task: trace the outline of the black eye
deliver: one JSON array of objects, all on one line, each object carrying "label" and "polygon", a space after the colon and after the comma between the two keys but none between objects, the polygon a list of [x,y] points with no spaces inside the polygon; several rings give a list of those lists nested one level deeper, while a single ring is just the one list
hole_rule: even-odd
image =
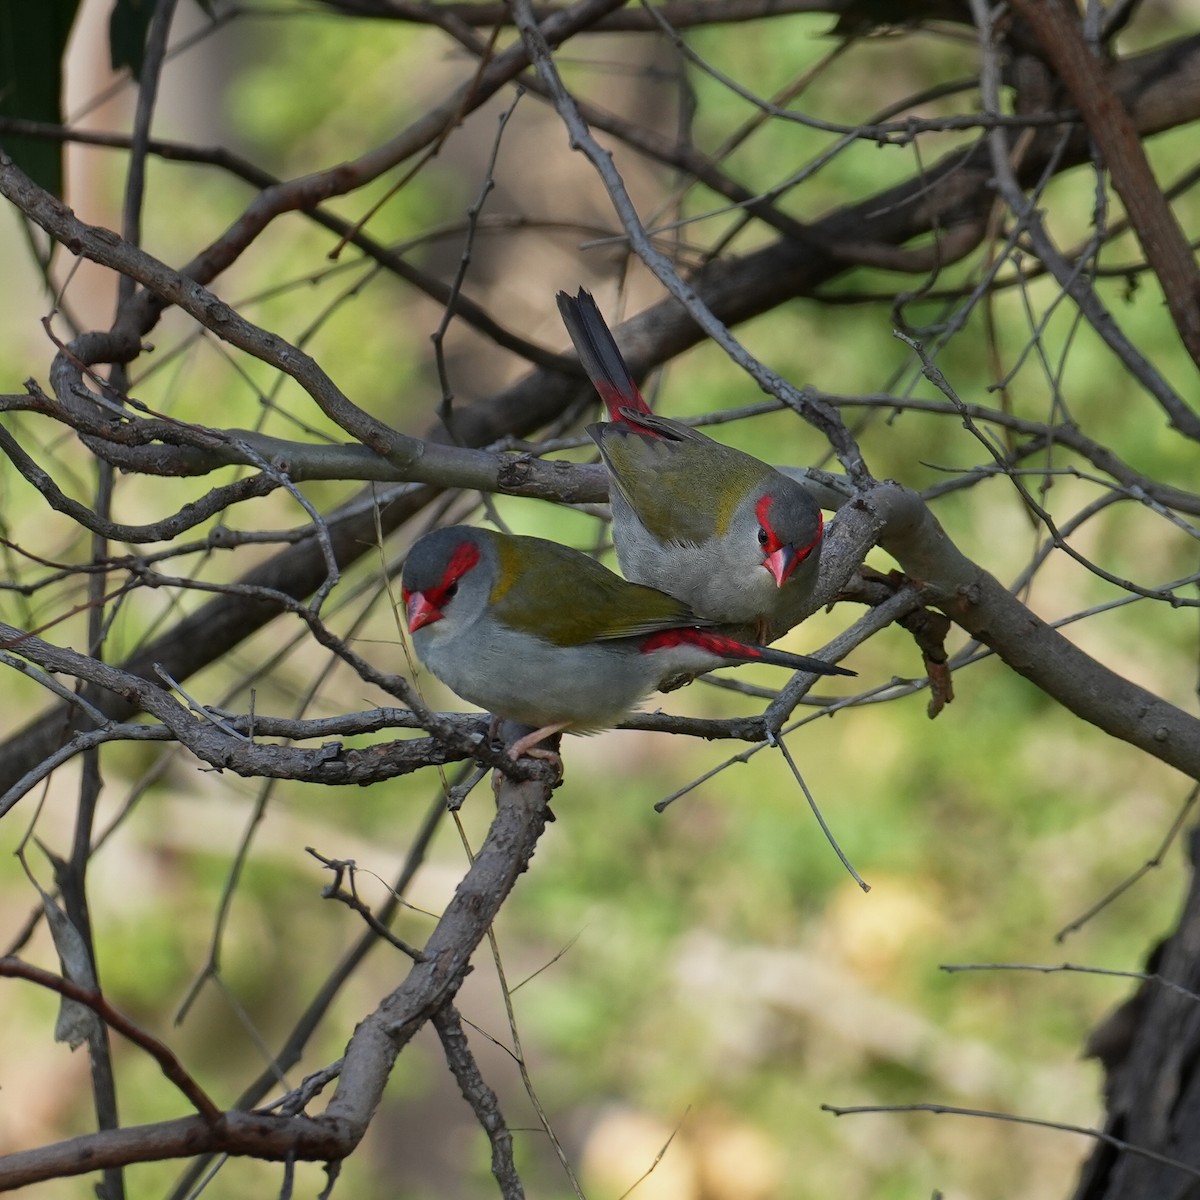
[{"label": "black eye", "polygon": [[448,584],[444,590],[444,596],[448,599],[452,598],[457,594],[458,588],[458,581],[454,580]]},{"label": "black eye", "polygon": [[764,528],[760,527],[758,531],[757,538],[760,545],[766,547],[770,540],[768,532]]}]

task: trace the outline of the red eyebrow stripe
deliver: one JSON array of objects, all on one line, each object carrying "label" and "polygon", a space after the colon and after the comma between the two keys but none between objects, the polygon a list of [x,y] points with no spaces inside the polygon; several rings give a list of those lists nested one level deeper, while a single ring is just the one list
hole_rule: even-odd
[{"label": "red eyebrow stripe", "polygon": [[463,541],[455,550],[449,560],[442,583],[445,586],[458,579],[478,563],[480,559],[480,553],[478,548],[473,542]]},{"label": "red eyebrow stripe", "polygon": [[[770,520],[769,512],[774,498],[769,494],[765,494],[758,501],[755,508],[756,515],[760,525],[768,535],[768,543],[764,548],[767,553],[772,553],[781,548],[782,544]],[[815,536],[807,545],[794,547],[797,562],[803,561],[821,541],[823,535],[824,517],[822,512],[818,509],[817,518],[817,530]]]},{"label": "red eyebrow stripe", "polygon": [[780,549],[782,544],[770,520],[769,512],[773,502],[773,496],[768,493],[761,496],[755,507],[755,511],[759,524],[769,537],[764,549],[768,554]]},{"label": "red eyebrow stripe", "polygon": [[762,526],[770,531],[770,524],[769,511],[773,501],[773,497],[769,494],[764,494],[757,503],[755,509],[757,518]]}]

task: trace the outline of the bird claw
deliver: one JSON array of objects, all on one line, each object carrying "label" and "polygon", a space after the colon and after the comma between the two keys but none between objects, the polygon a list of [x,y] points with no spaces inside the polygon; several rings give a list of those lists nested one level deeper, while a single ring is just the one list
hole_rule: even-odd
[{"label": "bird claw", "polygon": [[[514,763],[524,756],[552,763],[556,775],[550,787],[557,788],[564,780],[564,770],[562,758],[556,750],[538,744],[544,740],[561,733],[563,725],[549,725],[526,733],[507,748],[507,757]],[[489,737],[497,750],[504,750],[504,743],[501,734],[501,720],[494,717],[489,728]],[[498,796],[502,773],[498,770],[493,773],[493,790]]]},{"label": "bird claw", "polygon": [[667,693],[679,689],[692,683],[697,677],[696,672],[679,672],[669,676],[658,684],[657,691]]},{"label": "bird claw", "polygon": [[[564,768],[561,756],[557,751],[536,746],[525,748],[522,753],[513,753],[521,749],[520,742],[509,748],[508,757],[515,762],[524,757],[545,761],[553,765],[554,777],[550,785],[551,789],[557,789],[564,781]],[[498,799],[504,777],[500,769],[493,770],[492,781],[493,792]],[[549,820],[554,820],[553,813],[548,813]]]},{"label": "bird claw", "polygon": [[564,767],[561,755],[555,750],[538,746],[534,746],[524,749],[523,754],[513,753],[519,748],[519,743],[509,748],[509,757],[516,761],[521,757],[527,757],[551,763],[555,773],[555,777],[550,788],[557,788],[564,780]]},{"label": "bird claw", "polygon": [[561,760],[556,751],[538,746],[541,742],[561,733],[566,726],[566,722],[543,726],[526,733],[509,747],[508,755],[511,760],[515,761],[524,755],[551,760],[558,759],[561,775]]}]

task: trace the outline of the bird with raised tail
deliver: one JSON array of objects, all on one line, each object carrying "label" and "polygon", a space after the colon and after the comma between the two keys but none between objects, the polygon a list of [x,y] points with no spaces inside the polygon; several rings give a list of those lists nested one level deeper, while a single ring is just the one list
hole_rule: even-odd
[{"label": "bird with raised tail", "polygon": [[652,413],[640,392],[592,295],[582,288],[575,297],[558,292],[559,310],[584,368],[608,409],[609,421],[587,427],[611,475],[612,536],[621,568],[627,579],[658,588],[684,601],[697,615],[720,624],[745,627],[758,642],[774,641],[803,618],[817,575],[823,525],[821,509],[801,485],[755,457],[717,442],[685,424]]},{"label": "bird with raised tail", "polygon": [[456,526],[428,532],[412,546],[402,572],[403,601],[415,651],[427,668],[458,695],[494,714],[534,727],[508,750],[514,760],[554,733],[590,733],[619,723],[639,702],[673,676],[702,673],[726,665],[761,662],[817,674],[854,675],[853,671],[816,659],[742,643],[714,632],[682,602],[653,588],[627,582],[581,552],[544,539],[503,534],[475,527]]}]

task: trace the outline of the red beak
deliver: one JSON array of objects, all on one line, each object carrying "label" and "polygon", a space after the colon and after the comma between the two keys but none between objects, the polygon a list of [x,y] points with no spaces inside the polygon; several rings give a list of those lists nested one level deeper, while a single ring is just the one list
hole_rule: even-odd
[{"label": "red beak", "polygon": [[781,587],[795,569],[800,561],[793,546],[789,544],[784,544],[764,558],[764,565],[770,572],[774,578],[777,586]]},{"label": "red beak", "polygon": [[406,597],[406,611],[409,633],[414,633],[422,627],[441,619],[443,615],[440,609],[428,601],[422,592],[416,592]]}]

